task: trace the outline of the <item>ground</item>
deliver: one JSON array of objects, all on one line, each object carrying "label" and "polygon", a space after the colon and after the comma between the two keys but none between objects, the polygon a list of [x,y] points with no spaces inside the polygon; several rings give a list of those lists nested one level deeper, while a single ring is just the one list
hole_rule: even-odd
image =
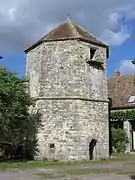
[{"label": "ground", "polygon": [[117,159],[109,160],[105,160],[94,162],[71,163],[59,163],[55,162],[51,163],[47,162],[34,162],[12,163],[1,163],[0,166],[1,171],[0,172],[0,179],[5,180],[36,180],[89,180],[118,180],[116,179],[123,180],[131,180],[131,179],[135,180],[135,155],[122,155],[122,156],[115,158]]}]

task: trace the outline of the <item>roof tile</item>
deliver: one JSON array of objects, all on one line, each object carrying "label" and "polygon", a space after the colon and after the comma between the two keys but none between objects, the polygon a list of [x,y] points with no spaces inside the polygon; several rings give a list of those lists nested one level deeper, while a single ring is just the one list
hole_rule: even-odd
[{"label": "roof tile", "polygon": [[135,106],[134,104],[128,102],[130,97],[133,95],[135,95],[135,90],[134,81],[135,75],[129,75],[125,76],[122,76],[118,78],[115,78],[113,77],[108,80],[108,95],[110,99],[111,97],[112,103],[112,108],[120,108],[124,107],[122,108],[133,106]]},{"label": "roof tile", "polygon": [[27,52],[35,47],[39,44],[43,42],[54,41],[66,40],[75,39],[79,39],[102,46],[109,48],[108,47],[108,46],[99,40],[94,36],[88,32],[82,27],[78,25],[74,22],[69,20],[70,21],[66,21],[62,24],[61,24],[57,27],[51,31],[39,40],[38,42],[31,46],[29,48],[24,51]]}]

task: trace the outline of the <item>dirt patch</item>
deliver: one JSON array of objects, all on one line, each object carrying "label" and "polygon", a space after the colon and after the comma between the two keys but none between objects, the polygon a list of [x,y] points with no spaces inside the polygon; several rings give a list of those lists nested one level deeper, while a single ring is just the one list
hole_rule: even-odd
[{"label": "dirt patch", "polygon": [[96,179],[105,180],[132,180],[130,179],[135,180],[135,161],[131,160],[127,161],[107,162],[99,163],[98,165],[97,163],[93,164],[77,164],[70,166],[71,165],[63,166],[57,166],[47,167],[28,169],[22,170],[16,169],[10,170],[0,171],[0,180],[19,180],[17,179],[26,180],[75,180],[98,180]]}]

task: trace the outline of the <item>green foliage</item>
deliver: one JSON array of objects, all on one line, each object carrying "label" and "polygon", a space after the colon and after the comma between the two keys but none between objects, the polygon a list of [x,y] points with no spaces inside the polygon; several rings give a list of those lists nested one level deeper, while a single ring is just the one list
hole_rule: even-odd
[{"label": "green foliage", "polygon": [[131,60],[131,62],[134,66],[135,65],[135,58]]},{"label": "green foliage", "polygon": [[115,112],[112,111],[110,115],[111,119],[114,120],[124,121],[129,120],[135,120],[135,110],[127,110],[125,111],[113,111]]},{"label": "green foliage", "polygon": [[[26,79],[22,78],[18,78],[16,73],[11,72],[4,68],[1,68],[0,71],[0,135],[0,142],[10,142],[10,143],[15,145],[16,146],[19,144],[25,146],[25,155],[26,153],[26,144],[32,145],[34,150],[35,146],[36,140],[35,135],[35,134],[40,124],[39,115],[39,113],[33,114],[35,113],[31,114],[29,112],[29,108],[30,106],[34,106],[34,99],[31,98],[29,93],[27,89]],[[31,150],[31,154],[34,152]]]},{"label": "green foliage", "polygon": [[111,129],[112,133],[112,146],[117,153],[119,153],[123,152],[124,153],[126,149],[126,145],[129,143],[128,138],[124,130],[122,129],[117,129],[113,128]]}]

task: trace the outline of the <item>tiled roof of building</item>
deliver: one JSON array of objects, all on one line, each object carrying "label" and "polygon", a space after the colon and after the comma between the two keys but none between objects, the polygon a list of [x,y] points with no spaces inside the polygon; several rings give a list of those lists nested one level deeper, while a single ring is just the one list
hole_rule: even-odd
[{"label": "tiled roof of building", "polygon": [[108,80],[108,93],[110,100],[111,98],[112,108],[126,108],[135,107],[135,104],[131,103],[128,102],[130,97],[133,96],[135,96],[135,87],[134,83],[135,75],[128,75],[124,76],[112,77]]},{"label": "tiled roof of building", "polygon": [[88,32],[82,27],[76,24],[75,22],[68,20],[61,24],[57,27],[51,31],[39,40],[38,42],[31,46],[27,49],[24,51],[27,52],[32,49],[39,45],[39,44],[43,42],[54,41],[69,40],[78,39],[92,43],[98,45],[106,47],[109,47],[106,44],[99,40],[94,36]]}]

